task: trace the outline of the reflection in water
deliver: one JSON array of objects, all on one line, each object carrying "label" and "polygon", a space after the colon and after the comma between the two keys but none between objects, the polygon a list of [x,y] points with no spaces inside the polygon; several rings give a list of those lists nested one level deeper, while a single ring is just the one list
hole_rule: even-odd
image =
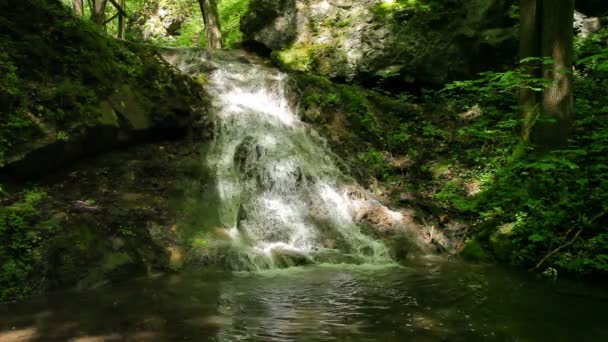
[{"label": "reflection in water", "polygon": [[352,266],[341,265],[292,268],[251,273],[200,272],[134,281],[115,287],[82,293],[62,293],[25,303],[0,306],[0,341],[36,341],[63,340],[100,341],[111,340],[152,341],[175,340],[214,341],[537,341],[593,341],[608,340],[608,320],[601,314],[608,298],[607,290],[564,281],[554,283],[538,279],[529,274],[519,274],[487,266],[470,265],[426,258],[414,263],[410,267]]}]

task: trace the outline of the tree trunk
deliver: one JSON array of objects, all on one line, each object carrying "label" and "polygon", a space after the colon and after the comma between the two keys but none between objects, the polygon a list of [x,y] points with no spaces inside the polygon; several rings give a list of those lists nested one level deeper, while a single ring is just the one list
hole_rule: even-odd
[{"label": "tree trunk", "polygon": [[201,10],[203,17],[204,22],[208,48],[215,49],[222,49],[222,36],[220,22],[217,7],[215,0],[198,0]]},{"label": "tree trunk", "polygon": [[541,53],[543,57],[551,57],[555,63],[543,65],[543,77],[553,80],[554,84],[543,91],[542,98],[542,113],[532,132],[534,142],[550,148],[564,147],[572,134],[574,121],[573,78],[572,72],[573,62],[573,38],[574,0],[544,0],[542,11]]},{"label": "tree trunk", "polygon": [[[118,22],[118,30],[117,37],[120,39],[124,40],[125,38],[125,32],[126,30],[125,25],[125,21],[126,19],[123,13],[119,13]],[[125,0],[120,0],[120,6],[123,11],[124,11],[125,7]]]},{"label": "tree trunk", "polygon": [[96,24],[103,27],[105,22],[105,11],[107,3],[107,0],[92,0],[91,20]]},{"label": "tree trunk", "polygon": [[84,15],[84,0],[73,0],[73,8],[75,12],[79,17],[83,17]]},{"label": "tree trunk", "polygon": [[536,78],[543,77],[553,81],[553,85],[540,92],[525,89],[520,91],[520,103],[524,116],[523,139],[545,149],[559,148],[565,146],[573,131],[574,117],[574,105],[572,92],[573,82],[572,72],[573,58],[573,36],[574,0],[520,0],[520,55],[522,59],[530,57],[541,57],[553,59],[554,64],[546,64],[534,61],[524,64],[524,68],[529,75]]},{"label": "tree trunk", "polygon": [[[541,8],[539,0],[520,0],[520,41],[519,52],[521,60],[531,57],[540,57],[540,26],[541,22],[539,14]],[[540,97],[538,93],[530,89],[520,89],[519,99],[522,110],[523,118],[523,126],[522,133],[524,142],[530,143],[530,131],[539,113],[539,107]],[[524,63],[525,72],[535,78],[541,77],[541,64],[536,61]]]}]

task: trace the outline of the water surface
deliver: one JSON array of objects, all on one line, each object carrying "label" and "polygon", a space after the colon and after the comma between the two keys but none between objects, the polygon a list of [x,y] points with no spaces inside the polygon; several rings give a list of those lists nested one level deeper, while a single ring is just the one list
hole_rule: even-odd
[{"label": "water surface", "polygon": [[257,272],[192,271],[181,274],[134,280],[115,286],[92,291],[58,293],[24,303],[0,305],[0,341],[109,341],[148,341],[179,340],[204,341],[608,341],[608,318],[605,314],[608,292],[605,287],[567,280],[549,281],[524,272],[517,272],[490,266],[465,264],[461,262],[430,258],[423,258],[406,267],[388,266],[373,266],[323,265]]}]

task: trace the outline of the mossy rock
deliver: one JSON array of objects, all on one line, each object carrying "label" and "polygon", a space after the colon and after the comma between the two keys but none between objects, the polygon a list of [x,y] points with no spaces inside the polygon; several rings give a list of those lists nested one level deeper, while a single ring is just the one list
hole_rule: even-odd
[{"label": "mossy rock", "polygon": [[[443,1],[419,1],[399,0],[389,3],[380,3],[374,0],[348,1],[298,0],[251,0],[242,25],[245,40],[252,46],[263,46],[272,52],[280,66],[294,70],[304,71],[340,80],[393,84],[398,83],[405,85],[415,83],[438,85],[454,79],[471,77],[478,72],[502,62],[511,62],[515,57],[517,33],[515,29],[516,22],[508,16],[509,0],[466,0],[447,3]],[[495,56],[505,56],[503,60],[497,61]]]},{"label": "mossy rock", "polygon": [[492,261],[491,255],[487,252],[483,246],[479,241],[475,239],[467,240],[464,247],[460,252],[460,256],[469,261],[483,262]]},{"label": "mossy rock", "polygon": [[[0,173],[19,178],[33,178],[61,168],[78,159],[109,150],[119,145],[185,134],[193,124],[201,119],[202,111],[192,109],[205,108],[206,102],[202,86],[163,62],[156,51],[148,46],[116,40],[101,33],[97,27],[78,18],[58,0],[26,0],[16,3],[0,2],[0,21],[7,30],[0,35],[0,73],[7,76],[0,84],[0,115],[4,120],[0,121]],[[40,25],[45,26],[45,34],[40,35]]]},{"label": "mossy rock", "polygon": [[513,235],[514,223],[508,223],[500,226],[495,232],[491,234],[488,240],[488,243],[492,251],[496,258],[500,261],[505,262],[509,261],[511,254],[513,250],[512,235]]}]

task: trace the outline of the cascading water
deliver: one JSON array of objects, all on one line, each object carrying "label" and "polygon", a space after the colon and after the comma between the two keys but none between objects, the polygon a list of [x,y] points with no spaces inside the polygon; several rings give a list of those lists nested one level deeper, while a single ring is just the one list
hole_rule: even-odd
[{"label": "cascading water", "polygon": [[287,266],[297,263],[327,261],[327,255],[341,255],[343,260],[371,263],[390,261],[387,250],[383,243],[363,234],[353,219],[359,203],[346,196],[345,185],[355,183],[339,170],[332,155],[316,132],[298,118],[287,97],[287,76],[277,70],[225,53],[196,50],[172,50],[170,57],[166,58],[186,73],[195,74],[204,70],[208,79],[206,89],[213,98],[212,110],[216,129],[215,138],[206,156],[207,166],[215,173],[218,198],[219,222],[232,238],[234,250],[238,251],[239,267],[259,269]]}]

